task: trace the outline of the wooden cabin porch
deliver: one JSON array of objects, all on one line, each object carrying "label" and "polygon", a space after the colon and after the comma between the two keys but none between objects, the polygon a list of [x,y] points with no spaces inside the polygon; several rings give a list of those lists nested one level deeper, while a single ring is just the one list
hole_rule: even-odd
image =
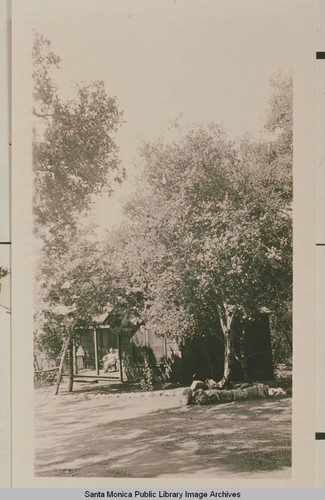
[{"label": "wooden cabin porch", "polygon": [[[72,366],[73,368],[73,380],[76,381],[106,380],[123,382],[123,367],[121,351],[121,343],[120,334],[112,332],[108,326],[97,325],[95,327],[77,331],[78,334],[73,341],[73,348],[65,362],[63,376],[68,377]],[[115,358],[115,366],[105,370],[104,356],[111,350]],[[71,353],[73,358],[70,364],[70,357]]]}]

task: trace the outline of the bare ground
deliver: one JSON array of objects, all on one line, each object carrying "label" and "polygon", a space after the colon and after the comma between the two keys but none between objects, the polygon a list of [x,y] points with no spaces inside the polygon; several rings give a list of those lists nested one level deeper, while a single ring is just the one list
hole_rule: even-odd
[{"label": "bare ground", "polygon": [[36,391],[35,400],[36,437],[35,476],[82,477],[172,477],[194,475],[209,477],[290,478],[291,456],[291,399],[265,399],[250,401],[239,401],[221,405],[201,406],[184,406],[181,402],[181,388],[150,393],[134,392],[120,392],[120,388],[114,385],[101,389],[97,388],[70,394],[64,392],[55,398],[49,390]]}]

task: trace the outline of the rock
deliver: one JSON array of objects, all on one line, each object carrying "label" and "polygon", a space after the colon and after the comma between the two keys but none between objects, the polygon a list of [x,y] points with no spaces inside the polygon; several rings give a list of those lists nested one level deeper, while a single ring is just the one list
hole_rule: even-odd
[{"label": "rock", "polygon": [[187,405],[191,404],[192,400],[192,393],[193,395],[191,388],[186,388],[182,393],[182,397],[181,399],[183,404]]},{"label": "rock", "polygon": [[220,403],[222,403],[226,402],[225,399],[224,392],[226,392],[220,389],[219,390],[219,399]]},{"label": "rock", "polygon": [[206,389],[207,387],[205,383],[201,381],[197,380],[194,380],[192,383],[191,387],[190,387],[193,392],[198,390],[199,389]]},{"label": "rock", "polygon": [[236,400],[240,400],[245,398],[243,397],[247,397],[246,396],[242,390],[240,389],[235,389],[231,392],[233,392],[233,399]]},{"label": "rock", "polygon": [[255,386],[250,386],[252,387],[248,387],[244,389],[243,388],[243,392],[248,396],[246,397],[250,399],[257,398],[259,394],[258,392],[258,388]]},{"label": "rock", "polygon": [[200,405],[204,405],[208,404],[209,400],[208,396],[204,390],[200,388],[194,392],[193,393],[192,399],[194,403]]},{"label": "rock", "polygon": [[[282,397],[286,395],[286,393],[282,388],[270,389],[265,384],[257,383],[256,384],[247,386],[243,389],[238,388],[229,390],[223,389],[216,389],[218,388],[204,390],[204,388],[200,387],[194,391],[190,388],[185,389],[182,394],[182,401],[187,405],[191,403],[201,405],[226,403],[241,400],[259,398],[264,398],[269,395],[275,397]],[[205,384],[200,381],[194,381],[201,385],[205,386]],[[208,379],[207,384],[210,383]]]},{"label": "rock", "polygon": [[281,388],[269,388],[268,391],[268,395],[272,397],[285,397],[287,395],[285,390]]},{"label": "rock", "polygon": [[240,389],[245,389],[252,386],[250,385],[252,384],[246,383],[244,383],[240,385]]},{"label": "rock", "polygon": [[257,386],[256,387],[258,392],[258,396],[263,398],[268,396],[268,387],[264,384],[259,383],[255,385]]},{"label": "rock", "polygon": [[210,389],[206,391],[206,396],[207,394],[209,403],[214,404],[219,403],[220,401],[220,390],[214,389]]},{"label": "rock", "polygon": [[218,386],[217,382],[212,379],[207,379],[206,381],[206,385],[208,388],[209,389],[217,389],[218,387]]},{"label": "rock", "polygon": [[223,403],[225,403],[233,401],[233,390],[220,390],[219,393],[220,401]]}]

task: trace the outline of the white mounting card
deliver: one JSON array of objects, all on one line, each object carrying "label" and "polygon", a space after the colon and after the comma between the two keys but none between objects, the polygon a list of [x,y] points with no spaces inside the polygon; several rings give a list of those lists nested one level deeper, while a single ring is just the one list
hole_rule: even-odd
[{"label": "white mounting card", "polygon": [[[287,0],[275,2],[270,0],[122,0],[72,0],[66,1],[12,0],[12,243],[13,288],[12,303],[12,487],[92,487],[130,487],[219,487],[310,487],[315,485],[316,351],[316,290],[316,217],[316,76],[317,0]],[[150,463],[147,474],[138,477],[130,465],[127,474],[105,475],[102,468],[90,467],[91,472],[78,475],[77,468],[86,472],[87,453],[79,450],[86,447],[90,434],[82,437],[82,424],[102,425],[102,439],[108,439],[112,422],[103,410],[104,400],[75,401],[75,409],[49,394],[48,405],[57,415],[35,412],[33,378],[33,339],[35,302],[34,288],[40,249],[35,241],[33,211],[34,194],[32,147],[35,136],[35,108],[33,116],[32,45],[35,30],[50,41],[53,51],[61,57],[61,65],[55,78],[61,100],[74,99],[73,83],[101,80],[110,96],[115,96],[123,113],[123,123],[116,137],[121,163],[128,172],[129,179],[109,201],[96,199],[92,216],[99,229],[99,239],[122,221],[121,201],[133,190],[140,160],[138,153],[144,143],[173,142],[176,135],[198,124],[203,128],[212,122],[223,126],[231,142],[236,143],[247,134],[262,141],[261,130],[270,98],[269,78],[280,72],[292,71],[293,81],[293,341],[292,465],[275,470],[262,466],[258,469],[238,470],[234,464],[240,452],[236,448],[229,466],[217,468],[217,461],[199,460],[195,471],[188,462],[194,441],[173,455],[175,474],[156,471],[150,478]],[[143,449],[136,449],[137,437],[135,433],[131,441],[115,450],[122,469],[132,453],[135,458]],[[61,474],[53,467],[47,475],[39,473],[45,462],[35,468],[35,456],[39,451],[40,434],[48,465],[61,462]],[[66,445],[80,418],[79,440],[69,451]],[[108,459],[113,450],[101,448],[101,457],[92,456],[89,465]],[[133,419],[132,404],[124,409],[124,418]],[[260,444],[242,441],[246,451]],[[55,419],[56,426],[46,425],[46,417]],[[213,412],[207,406],[207,415],[201,427]],[[229,443],[224,430],[225,448]],[[269,452],[280,455],[280,448]],[[162,176],[162,185],[170,180]],[[48,280],[54,279],[49,270]]]}]

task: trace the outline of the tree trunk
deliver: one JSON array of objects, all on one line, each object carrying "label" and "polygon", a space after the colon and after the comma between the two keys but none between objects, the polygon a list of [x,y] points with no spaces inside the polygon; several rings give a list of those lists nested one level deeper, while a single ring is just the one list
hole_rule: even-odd
[{"label": "tree trunk", "polygon": [[73,342],[71,338],[69,345],[69,375],[68,392],[72,392],[73,390],[73,366],[74,362],[73,351]]},{"label": "tree trunk", "polygon": [[71,327],[67,338],[65,341],[62,352],[59,368],[57,376],[56,386],[55,395],[57,395],[59,391],[59,387],[61,382],[63,369],[64,360],[68,349],[69,344],[71,340],[73,331],[73,328]]},{"label": "tree trunk", "polygon": [[229,306],[225,303],[218,306],[220,323],[223,334],[224,340],[224,371],[222,380],[217,384],[221,387],[228,385],[231,379],[232,375],[232,369],[234,357],[233,328],[232,330],[233,322],[236,312],[236,308]]},{"label": "tree trunk", "polygon": [[227,385],[230,381],[232,374],[233,349],[233,335],[231,330],[230,330],[222,332],[224,333],[224,371],[222,380],[220,381],[220,385],[222,386]]}]

